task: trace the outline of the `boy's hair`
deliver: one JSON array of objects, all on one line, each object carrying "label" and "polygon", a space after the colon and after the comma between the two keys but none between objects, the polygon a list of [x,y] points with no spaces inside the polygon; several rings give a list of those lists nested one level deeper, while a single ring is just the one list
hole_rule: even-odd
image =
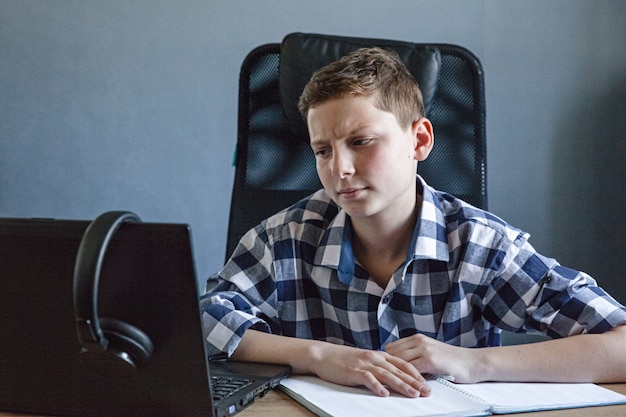
[{"label": "boy's hair", "polygon": [[408,128],[412,122],[425,115],[422,95],[417,83],[406,67],[395,52],[376,47],[358,49],[347,55],[321,68],[315,72],[300,96],[298,107],[302,115],[306,118],[310,109],[329,100],[347,96],[358,96],[373,97],[373,103],[377,108],[394,114],[400,126],[404,129]]}]

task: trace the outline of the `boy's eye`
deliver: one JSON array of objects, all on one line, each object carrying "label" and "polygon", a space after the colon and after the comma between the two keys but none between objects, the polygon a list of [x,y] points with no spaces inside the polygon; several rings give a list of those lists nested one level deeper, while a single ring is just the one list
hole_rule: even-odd
[{"label": "boy's eye", "polygon": [[358,138],[353,141],[353,144],[357,146],[364,145],[370,142],[372,140],[369,138]]},{"label": "boy's eye", "polygon": [[317,157],[323,157],[327,155],[328,153],[328,149],[323,148],[321,149],[314,150],[314,155]]}]

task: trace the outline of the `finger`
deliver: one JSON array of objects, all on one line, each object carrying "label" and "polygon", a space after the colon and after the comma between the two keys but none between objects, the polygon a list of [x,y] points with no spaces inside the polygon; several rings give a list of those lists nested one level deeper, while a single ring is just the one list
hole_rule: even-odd
[{"label": "finger", "polygon": [[391,364],[392,363],[406,375],[410,380],[414,380],[420,383],[424,383],[427,381],[424,377],[420,372],[416,366],[411,362],[409,362],[401,358],[392,356],[392,359],[390,359]]},{"label": "finger", "polygon": [[414,398],[422,396],[428,396],[430,393],[430,386],[425,382],[420,382],[412,378],[408,379],[405,377],[399,377],[384,371],[380,378],[383,380],[389,389],[407,397]]},{"label": "finger", "polygon": [[[409,347],[406,349],[400,349],[399,350],[397,346],[392,349],[386,350],[386,351],[391,357],[400,362],[394,362],[396,366],[400,367],[401,369],[417,378],[417,370],[413,362],[421,357],[421,352],[419,348],[413,347]],[[414,368],[416,372],[412,372],[407,368],[407,364],[413,364],[412,368]]]},{"label": "finger", "polygon": [[364,386],[377,395],[382,397],[386,397],[390,395],[389,391],[371,372],[367,371],[362,371],[361,376],[362,380],[356,384]]},{"label": "finger", "polygon": [[416,361],[426,355],[430,346],[417,338],[411,337],[412,338],[401,339],[390,344],[385,348],[385,352],[393,356],[416,365]]},{"label": "finger", "polygon": [[430,386],[423,376],[410,364],[403,361],[394,360],[399,363],[397,367],[390,362],[388,367],[380,370],[378,374],[378,379],[392,390],[408,397],[413,397],[426,396],[430,395],[431,390]]},{"label": "finger", "polygon": [[390,354],[396,356],[400,353],[407,350],[413,350],[417,348],[416,340],[412,340],[415,338],[402,338],[390,343],[385,346],[385,351]]}]

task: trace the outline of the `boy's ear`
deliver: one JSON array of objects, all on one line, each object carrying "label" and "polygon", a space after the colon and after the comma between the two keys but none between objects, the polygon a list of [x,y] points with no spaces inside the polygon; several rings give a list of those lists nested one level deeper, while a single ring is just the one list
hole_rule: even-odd
[{"label": "boy's ear", "polygon": [[415,153],[414,158],[418,161],[424,161],[429,156],[434,144],[434,131],[431,123],[427,118],[423,117],[411,123],[411,131],[415,141]]}]

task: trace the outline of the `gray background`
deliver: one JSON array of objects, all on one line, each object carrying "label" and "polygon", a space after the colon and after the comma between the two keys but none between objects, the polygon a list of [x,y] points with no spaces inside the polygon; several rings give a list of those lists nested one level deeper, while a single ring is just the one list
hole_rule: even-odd
[{"label": "gray background", "polygon": [[234,170],[231,164],[235,147],[238,70],[246,54],[257,45],[280,41],[285,34],[295,31],[459,44],[473,51],[483,63],[486,75],[489,209],[532,235],[531,241],[544,254],[558,258],[562,263],[591,273],[622,302],[626,302],[626,226],[625,166],[626,96],[626,1],[524,0],[357,1],[237,0],[230,1],[168,0],[0,0],[0,216],[90,219],[109,209],[135,210],[145,221],[189,223],[192,227],[199,282],[223,264],[228,210]]}]

